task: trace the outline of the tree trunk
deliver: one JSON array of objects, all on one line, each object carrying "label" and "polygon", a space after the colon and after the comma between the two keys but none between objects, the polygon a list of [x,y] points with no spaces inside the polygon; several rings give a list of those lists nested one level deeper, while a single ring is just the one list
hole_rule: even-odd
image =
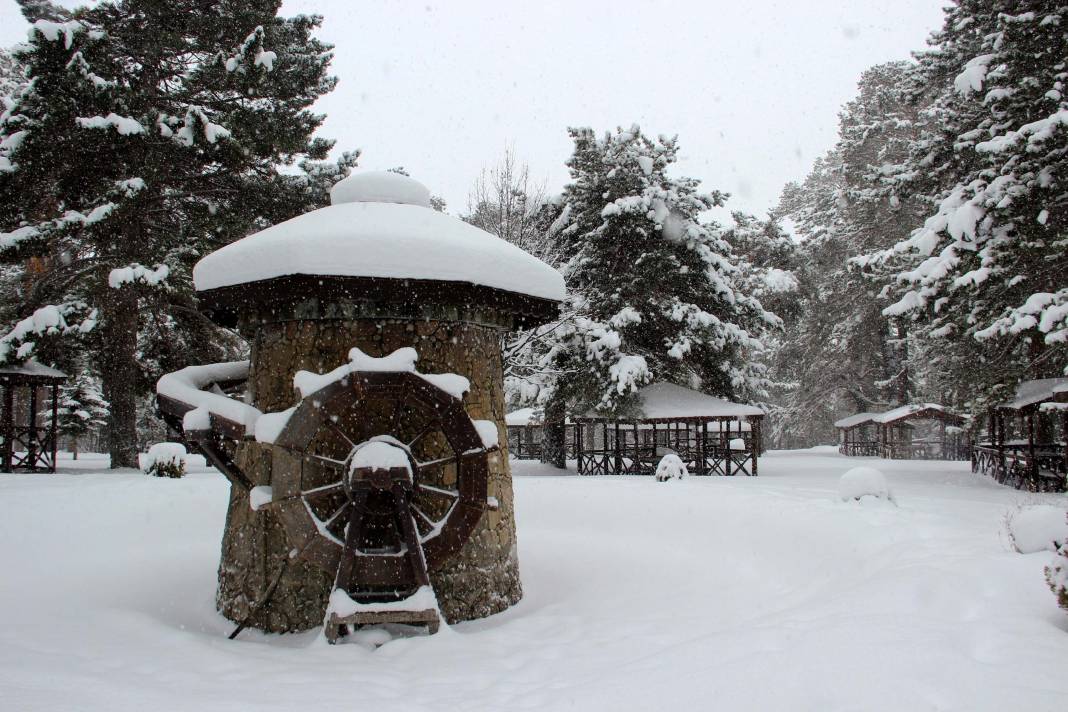
[{"label": "tree trunk", "polygon": [[562,469],[566,469],[566,403],[560,398],[554,396],[546,405],[544,418],[543,461]]},{"label": "tree trunk", "polygon": [[138,467],[138,452],[136,422],[137,391],[136,376],[138,372],[136,355],[138,319],[138,296],[130,289],[109,289],[103,299],[101,334],[104,342],[100,358],[100,366],[102,385],[110,404],[107,434],[107,442],[112,468]]}]

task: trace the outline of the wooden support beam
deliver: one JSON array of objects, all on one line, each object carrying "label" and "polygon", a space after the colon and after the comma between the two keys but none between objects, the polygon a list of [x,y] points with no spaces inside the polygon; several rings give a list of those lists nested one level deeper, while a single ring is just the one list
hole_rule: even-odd
[{"label": "wooden support beam", "polygon": [[51,412],[52,416],[51,425],[51,472],[56,473],[58,457],[58,400],[59,388],[58,384],[52,384],[52,394]]},{"label": "wooden support beam", "polygon": [[1036,458],[1035,449],[1035,411],[1031,410],[1027,415],[1029,466],[1029,475],[1033,482],[1037,485],[1039,473],[1038,463]]},{"label": "wooden support beam", "polygon": [[15,432],[14,428],[13,385],[9,382],[4,382],[3,389],[2,424],[0,424],[0,432],[3,436],[2,470],[9,473],[13,471],[13,457]]},{"label": "wooden support beam", "polygon": [[27,449],[26,465],[31,469],[36,469],[39,455],[37,425],[38,389],[36,385],[30,385],[29,390],[29,410],[28,414]]}]

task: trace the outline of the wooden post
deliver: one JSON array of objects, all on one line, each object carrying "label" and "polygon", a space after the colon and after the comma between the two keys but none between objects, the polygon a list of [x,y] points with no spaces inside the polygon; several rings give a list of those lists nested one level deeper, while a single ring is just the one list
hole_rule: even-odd
[{"label": "wooden post", "polygon": [[621,474],[623,469],[622,459],[622,455],[620,447],[620,435],[619,422],[617,419],[614,423],[614,449],[615,474]]},{"label": "wooden post", "polygon": [[1029,475],[1032,479],[1032,483],[1037,485],[1038,481],[1038,465],[1035,452],[1035,425],[1034,421],[1035,411],[1033,410],[1027,414],[1028,438],[1029,462]]},{"label": "wooden post", "polygon": [[576,448],[577,468],[580,475],[585,474],[583,466],[584,446],[582,441],[583,429],[583,421],[576,421],[575,425],[576,443]]},{"label": "wooden post", "polygon": [[758,416],[748,416],[747,419],[750,423],[751,429],[751,435],[750,446],[752,457],[752,476],[758,476],[758,458],[761,450],[762,442],[762,417]]},{"label": "wooden post", "polygon": [[2,423],[0,428],[3,438],[2,463],[4,472],[12,472],[13,468],[14,430],[13,396],[13,385],[7,380],[3,385]]},{"label": "wooden post", "polygon": [[947,457],[946,440],[946,426],[944,417],[940,419],[940,447],[941,459],[945,460],[950,459]]},{"label": "wooden post", "polygon": [[608,433],[608,427],[607,420],[602,420],[602,435],[603,459],[605,474],[609,474],[609,456]]},{"label": "wooden post", "polygon": [[27,445],[27,455],[26,464],[32,470],[37,469],[37,462],[39,455],[37,427],[38,387],[32,384],[29,389],[30,396],[29,403]]},{"label": "wooden post", "polygon": [[1005,428],[1004,415],[1000,410],[996,410],[996,424],[995,431],[997,435],[998,463],[998,478],[1000,482],[1006,475],[1005,436]]},{"label": "wooden post", "polygon": [[56,473],[58,454],[58,402],[59,386],[58,383],[52,385],[52,416],[51,427],[52,449],[52,463],[51,472]]},{"label": "wooden post", "polygon": [[573,447],[577,457],[581,449],[581,442],[580,427],[578,422],[574,422],[572,426]]},{"label": "wooden post", "polygon": [[697,425],[697,432],[698,468],[698,475],[707,475],[707,420],[702,420]]},{"label": "wooden post", "polygon": [[639,435],[640,437],[639,421],[633,421],[632,426],[633,430],[634,448],[634,461],[636,466],[640,459],[641,453]]},{"label": "wooden post", "polygon": [[730,424],[732,420],[728,419],[725,421],[721,421],[721,430],[724,423],[726,426],[726,432],[724,440],[725,446],[725,471],[727,476],[732,476],[732,463],[731,432]]},{"label": "wooden post", "polygon": [[1062,435],[1064,439],[1064,461],[1066,482],[1063,484],[1068,485],[1068,412],[1062,412]]}]

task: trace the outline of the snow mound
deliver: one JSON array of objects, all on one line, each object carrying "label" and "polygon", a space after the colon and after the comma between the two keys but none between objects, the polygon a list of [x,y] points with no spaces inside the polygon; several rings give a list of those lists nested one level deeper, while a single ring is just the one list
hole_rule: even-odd
[{"label": "snow mound", "polygon": [[261,486],[254,486],[249,492],[249,500],[250,508],[254,511],[258,511],[263,507],[269,504],[273,499],[273,488],[270,486]]},{"label": "snow mound", "polygon": [[254,433],[256,422],[262,414],[257,408],[221,393],[205,390],[216,382],[247,379],[249,371],[249,360],[186,367],[178,371],[166,374],[159,379],[156,390],[157,394],[194,407],[182,421],[185,430],[210,429],[210,415],[244,425],[247,432]]},{"label": "snow mound", "polygon": [[385,441],[373,441],[365,444],[355,453],[350,464],[350,472],[358,469],[381,470],[387,470],[398,468],[411,471],[411,466],[407,454],[403,449]]},{"label": "snow mound", "polygon": [[304,398],[356,372],[411,372],[457,399],[462,399],[465,393],[470,390],[470,380],[458,374],[443,373],[437,374],[424,374],[417,371],[414,365],[418,359],[418,352],[413,347],[401,347],[385,357],[372,357],[354,346],[349,352],[349,362],[325,374],[317,374],[307,371],[298,371],[293,378],[294,386]]},{"label": "snow mound", "polygon": [[335,184],[330,193],[332,205],[366,202],[381,203],[392,203],[431,208],[430,191],[423,185],[410,177],[397,173],[386,171],[373,171],[353,174]]},{"label": "snow mound", "polygon": [[400,611],[423,610],[440,610],[434,590],[429,586],[424,585],[419,587],[411,596],[397,601],[383,602],[362,603],[355,601],[344,591],[340,589],[334,589],[330,596],[326,616],[327,620],[333,614],[343,618],[359,613]]},{"label": "snow mound", "polygon": [[841,476],[838,487],[839,497],[844,501],[860,500],[868,496],[893,502],[894,498],[889,488],[884,475],[880,470],[865,466],[859,466],[849,470]]},{"label": "snow mound", "polygon": [[478,433],[484,448],[490,450],[499,446],[499,430],[496,422],[492,420],[483,420],[473,419],[472,421]]},{"label": "snow mound", "polygon": [[179,443],[167,442],[161,442],[151,446],[148,451],[141,459],[142,470],[147,474],[163,477],[182,477],[185,472],[185,461],[187,453],[185,446]]},{"label": "snow mound", "polygon": [[1013,547],[1017,552],[1025,554],[1034,553],[1046,550],[1056,552],[1059,546],[1068,543],[1068,512],[1062,507],[1051,505],[1034,505],[1018,507],[1006,515],[1006,524]]},{"label": "snow mound", "polygon": [[688,475],[687,467],[678,455],[673,453],[669,453],[662,458],[658,464],[655,474],[656,481],[661,482],[673,479],[682,479]]}]

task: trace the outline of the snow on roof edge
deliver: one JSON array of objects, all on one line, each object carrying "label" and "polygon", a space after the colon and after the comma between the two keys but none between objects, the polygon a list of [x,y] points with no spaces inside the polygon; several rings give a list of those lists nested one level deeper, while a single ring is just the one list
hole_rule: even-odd
[{"label": "snow on roof edge", "polygon": [[[641,404],[641,414],[635,420],[668,420],[690,418],[711,418],[715,417],[734,418],[765,415],[764,411],[754,406],[732,402],[689,388],[667,382],[659,381],[640,388],[637,394]],[[590,411],[581,417],[603,419],[602,415]]]},{"label": "snow on roof edge", "polygon": [[223,247],[199,260],[193,271],[195,288],[200,292],[294,275],[369,277],[387,279],[419,279],[469,283],[558,302],[565,297],[564,279],[557,270],[516,246],[463,221],[428,208],[408,204],[371,202],[354,202],[327,206],[287,220]]}]

